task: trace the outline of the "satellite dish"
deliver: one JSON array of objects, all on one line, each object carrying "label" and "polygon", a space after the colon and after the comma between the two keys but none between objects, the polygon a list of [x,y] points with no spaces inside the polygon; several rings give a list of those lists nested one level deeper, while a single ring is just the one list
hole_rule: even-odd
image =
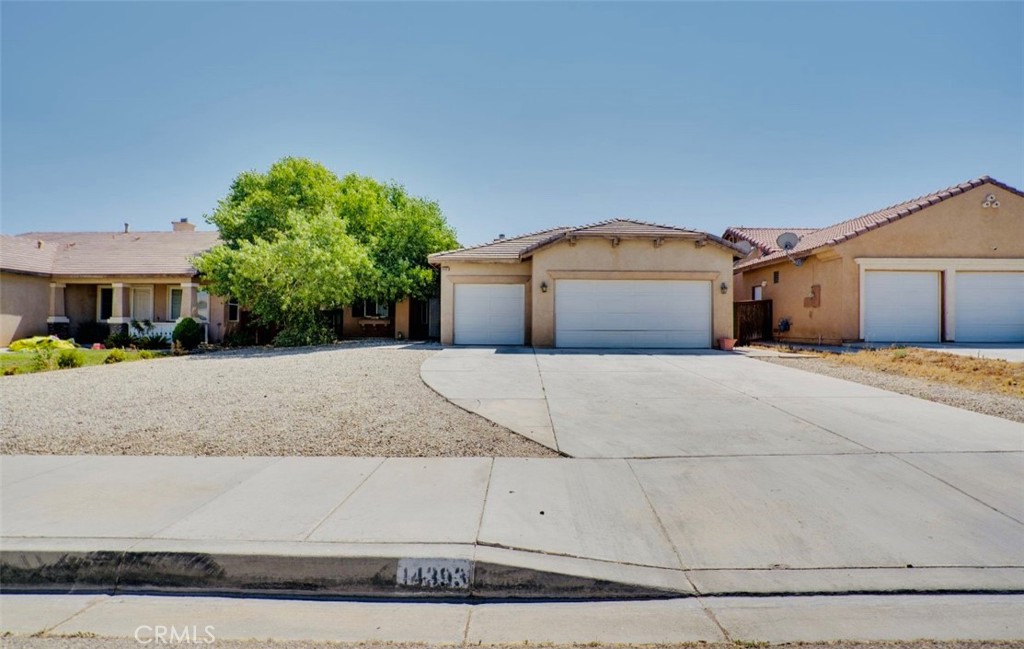
[{"label": "satellite dish", "polygon": [[753,248],[751,244],[746,241],[737,241],[736,245],[744,255],[749,254]]},{"label": "satellite dish", "polygon": [[799,236],[792,232],[785,232],[777,237],[776,242],[780,249],[787,252],[791,251],[796,246],[799,241]]}]

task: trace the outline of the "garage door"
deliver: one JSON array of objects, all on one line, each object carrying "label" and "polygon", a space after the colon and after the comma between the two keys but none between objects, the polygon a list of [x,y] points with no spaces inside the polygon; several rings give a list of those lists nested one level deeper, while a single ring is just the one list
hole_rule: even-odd
[{"label": "garage door", "polygon": [[956,315],[955,336],[956,342],[1024,342],[1024,272],[958,272],[956,276]]},{"label": "garage door", "polygon": [[514,345],[522,345],[524,341],[524,284],[455,284],[454,318],[454,344]]},{"label": "garage door", "polygon": [[940,337],[940,287],[939,272],[866,271],[864,290],[864,340],[876,342],[938,342]]},{"label": "garage door", "polygon": [[711,283],[705,281],[615,280],[558,280],[555,285],[556,321],[555,344],[559,347],[690,348],[706,348],[711,346]]}]

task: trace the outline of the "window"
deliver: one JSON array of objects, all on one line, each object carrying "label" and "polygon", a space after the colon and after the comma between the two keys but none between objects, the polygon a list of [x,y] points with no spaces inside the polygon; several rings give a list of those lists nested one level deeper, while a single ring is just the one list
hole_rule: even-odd
[{"label": "window", "polygon": [[229,322],[239,322],[239,306],[237,302],[232,299],[227,302],[227,318]]},{"label": "window", "polygon": [[181,317],[181,306],[183,294],[183,290],[180,288],[169,288],[168,320],[175,321]]},{"label": "window", "polygon": [[774,284],[778,284],[780,280],[780,275],[779,271],[774,271],[773,274],[773,282]]},{"label": "window", "polygon": [[113,287],[99,287],[98,292],[98,306],[97,321],[105,321],[112,317]]},{"label": "window", "polygon": [[763,300],[763,290],[761,286],[753,286],[752,289],[752,300]]},{"label": "window", "polygon": [[358,300],[352,304],[352,317],[359,318],[365,317],[370,318],[387,318],[389,315],[389,304],[382,302],[378,302],[375,300]]}]

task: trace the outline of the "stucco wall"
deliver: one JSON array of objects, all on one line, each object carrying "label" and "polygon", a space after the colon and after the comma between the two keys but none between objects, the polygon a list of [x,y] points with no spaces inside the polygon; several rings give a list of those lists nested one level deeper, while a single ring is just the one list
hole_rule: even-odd
[{"label": "stucco wall", "polygon": [[[574,244],[560,243],[540,251],[533,257],[533,280],[527,290],[532,295],[532,344],[543,348],[555,345],[555,319],[556,279],[563,272],[597,272],[592,279],[705,279],[712,282],[712,327],[713,339],[732,336],[732,252],[717,245],[708,244],[698,248],[692,240],[667,240],[657,248],[651,239],[627,239],[614,246],[610,240],[585,238]],[[723,295],[718,287],[724,281],[728,286],[728,292]],[[541,291],[541,282],[547,282],[549,289],[546,293]]]},{"label": "stucco wall", "polygon": [[[749,299],[749,288],[763,280],[768,281],[763,297],[772,300],[776,323],[780,317],[791,317],[793,325],[791,332],[779,337],[794,340],[815,340],[820,336],[826,339],[856,340],[860,338],[860,268],[855,260],[859,258],[948,259],[995,259],[1018,260],[1024,258],[1024,198],[990,185],[984,185],[835,246],[830,254],[839,259],[827,262],[811,257],[801,269],[786,261],[744,273],[742,283],[745,291],[739,299]],[[815,282],[822,285],[821,307],[815,309],[802,308],[803,299]],[[1001,208],[981,208],[988,194],[996,194]],[[772,273],[780,270],[780,285],[772,284]],[[936,264],[936,270],[942,270],[942,264]]]},{"label": "stucco wall", "polygon": [[49,288],[50,280],[46,278],[4,272],[0,274],[0,346],[6,346],[13,340],[36,335],[45,335],[47,331],[47,320],[49,305]]},{"label": "stucco wall", "polygon": [[[454,339],[454,287],[456,283],[525,283],[527,297],[524,306],[527,344],[539,347],[549,347],[555,345],[555,282],[559,276],[566,277],[566,273],[588,273],[587,277],[598,279],[692,279],[712,281],[713,339],[732,336],[732,252],[712,243],[698,248],[693,241],[666,241],[658,248],[651,239],[624,239],[615,247],[610,240],[602,238],[582,238],[574,245],[561,242],[537,252],[531,260],[515,263],[479,263],[455,262],[442,264],[441,293],[441,343],[451,345]],[[728,292],[723,295],[718,287],[724,281],[728,286]],[[541,283],[549,285],[546,293],[541,290]]]},{"label": "stucco wall", "polygon": [[[478,283],[527,283],[526,296],[531,295],[529,282],[532,275],[532,263],[528,260],[523,262],[503,263],[444,262],[441,267],[440,305],[441,309],[441,323],[440,340],[442,344],[451,345],[454,340],[454,285],[459,282]],[[524,303],[526,333],[525,342],[530,345],[530,306],[528,297]]]}]

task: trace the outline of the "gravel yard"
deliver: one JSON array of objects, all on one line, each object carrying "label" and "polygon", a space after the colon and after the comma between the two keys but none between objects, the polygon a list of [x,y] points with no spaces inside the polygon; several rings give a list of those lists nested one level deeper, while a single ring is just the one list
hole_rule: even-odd
[{"label": "gravel yard", "polygon": [[4,377],[0,377],[0,454],[221,455],[466,456],[550,457],[557,454],[504,428],[454,406],[422,383],[418,367],[440,347],[428,345],[351,344],[287,350],[249,349]]},{"label": "gravel yard", "polygon": [[968,410],[1024,423],[1024,400],[1007,395],[975,391],[967,388],[845,365],[840,365],[824,357],[791,358],[787,357],[759,357],[760,360],[847,380],[941,403]]}]

